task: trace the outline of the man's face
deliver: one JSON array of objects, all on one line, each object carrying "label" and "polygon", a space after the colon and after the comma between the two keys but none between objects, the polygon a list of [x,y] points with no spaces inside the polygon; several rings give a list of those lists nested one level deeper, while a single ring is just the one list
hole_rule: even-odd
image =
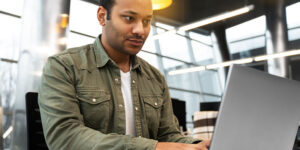
[{"label": "man's face", "polygon": [[123,53],[127,55],[134,55],[138,53],[141,49],[145,41],[149,34],[150,30],[150,22],[152,18],[153,13],[151,0],[115,0],[115,3],[111,10],[111,19],[106,21],[106,23],[103,29],[104,34],[110,47]]}]

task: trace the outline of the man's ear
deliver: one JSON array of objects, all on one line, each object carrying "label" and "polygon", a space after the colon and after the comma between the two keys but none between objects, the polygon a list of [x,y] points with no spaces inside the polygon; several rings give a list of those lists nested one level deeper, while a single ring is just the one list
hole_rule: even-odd
[{"label": "man's ear", "polygon": [[103,6],[99,6],[97,13],[97,17],[100,25],[103,26],[105,26],[106,22],[106,19],[107,11]]}]

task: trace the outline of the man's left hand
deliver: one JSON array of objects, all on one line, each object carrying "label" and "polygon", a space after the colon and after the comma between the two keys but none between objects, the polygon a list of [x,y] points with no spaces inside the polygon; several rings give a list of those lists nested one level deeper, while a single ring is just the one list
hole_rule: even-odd
[{"label": "man's left hand", "polygon": [[211,140],[205,140],[197,144],[201,145],[203,150],[209,150],[207,149],[211,146],[210,145]]}]

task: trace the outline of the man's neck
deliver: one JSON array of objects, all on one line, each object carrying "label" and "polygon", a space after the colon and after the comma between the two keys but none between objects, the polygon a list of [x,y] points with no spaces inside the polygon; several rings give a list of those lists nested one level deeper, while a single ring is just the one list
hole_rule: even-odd
[{"label": "man's neck", "polygon": [[102,43],[103,47],[107,54],[116,64],[122,71],[126,73],[126,72],[130,71],[130,55],[125,54],[119,51],[114,49],[108,45],[106,39],[101,36],[100,41]]}]

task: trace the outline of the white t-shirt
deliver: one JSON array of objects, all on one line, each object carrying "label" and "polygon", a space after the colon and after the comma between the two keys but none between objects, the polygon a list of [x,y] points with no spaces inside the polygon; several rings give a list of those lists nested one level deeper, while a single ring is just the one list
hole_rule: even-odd
[{"label": "white t-shirt", "polygon": [[133,102],[131,92],[131,80],[130,71],[126,73],[125,73],[122,71],[120,71],[121,77],[121,89],[124,101],[125,108],[126,124],[126,135],[129,135],[136,136],[135,122],[134,119]]}]

